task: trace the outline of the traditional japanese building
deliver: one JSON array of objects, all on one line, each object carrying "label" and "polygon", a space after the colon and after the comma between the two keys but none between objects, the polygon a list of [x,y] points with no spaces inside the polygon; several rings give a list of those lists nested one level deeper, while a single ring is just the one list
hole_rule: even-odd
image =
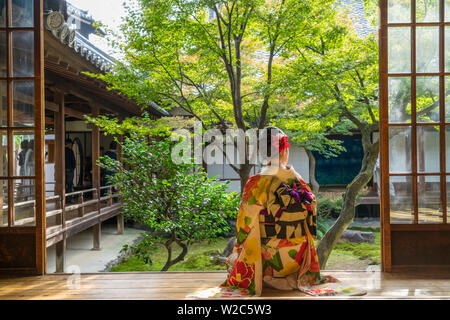
[{"label": "traditional japanese building", "polygon": [[[44,273],[46,266],[46,247],[56,246],[56,271],[64,271],[65,244],[67,238],[89,228],[93,228],[93,249],[101,247],[101,225],[103,221],[117,217],[119,233],[123,228],[120,202],[114,201],[111,187],[101,185],[100,170],[96,163],[101,155],[101,149],[108,150],[112,137],[103,136],[98,128],[86,123],[84,116],[108,115],[119,118],[138,115],[145,109],[155,118],[168,114],[154,103],[143,107],[115,92],[108,90],[104,82],[87,77],[83,72],[99,73],[109,71],[114,64],[114,59],[91,43],[88,38],[92,33],[103,34],[94,27],[95,22],[87,12],[77,8],[65,1],[0,0],[0,92],[2,100],[1,109],[0,201],[2,208],[0,215],[0,270],[8,272],[12,270],[33,273]],[[69,194],[65,191],[65,141],[68,137],[72,140],[76,164],[73,183],[75,190]]]}]

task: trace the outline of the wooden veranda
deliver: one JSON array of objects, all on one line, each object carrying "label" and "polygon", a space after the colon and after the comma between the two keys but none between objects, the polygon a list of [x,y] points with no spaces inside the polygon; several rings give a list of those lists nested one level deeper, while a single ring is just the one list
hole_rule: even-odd
[{"label": "wooden veranda", "polygon": [[[153,273],[116,273],[94,274],[81,274],[79,280],[79,286],[76,285],[77,275],[64,274],[56,274],[36,277],[0,278],[0,300],[25,300],[86,299],[151,300],[194,299],[187,297],[196,291],[214,287],[221,283],[226,277],[225,272],[173,272],[163,273],[155,272]],[[272,289],[264,289],[261,297],[248,299],[279,299],[302,300],[353,299],[357,300],[370,299],[450,299],[450,281],[449,277],[426,274],[389,274],[376,271],[327,271],[323,274],[329,274],[350,285],[365,289],[367,295],[350,297],[346,296],[314,297],[295,291],[279,291]]]}]

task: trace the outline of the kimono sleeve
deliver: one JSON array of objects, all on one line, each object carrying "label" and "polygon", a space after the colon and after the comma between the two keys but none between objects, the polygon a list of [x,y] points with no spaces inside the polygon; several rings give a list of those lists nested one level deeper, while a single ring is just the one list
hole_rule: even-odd
[{"label": "kimono sleeve", "polygon": [[249,295],[260,295],[262,290],[262,275],[261,242],[259,220],[260,212],[265,209],[265,205],[267,198],[267,187],[270,182],[258,175],[251,177],[244,188],[244,190],[236,225],[236,244],[230,257],[227,264],[229,275],[224,285],[233,289],[246,290]]}]

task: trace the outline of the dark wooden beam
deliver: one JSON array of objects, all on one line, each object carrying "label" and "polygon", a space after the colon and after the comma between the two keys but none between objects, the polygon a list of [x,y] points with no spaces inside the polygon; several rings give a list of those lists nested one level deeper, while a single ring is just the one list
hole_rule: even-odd
[{"label": "dark wooden beam", "polygon": [[102,94],[102,90],[98,88],[92,83],[81,85],[75,79],[70,80],[63,78],[51,71],[47,71],[46,78],[48,85],[57,88],[80,98],[88,102],[89,104],[96,103],[103,109],[113,113],[118,113],[125,117],[141,114],[140,108],[135,105],[131,105],[124,99],[115,97],[111,93]]},{"label": "dark wooden beam", "polygon": [[[92,126],[92,180],[93,186],[97,191],[97,199],[100,199],[101,195],[100,190],[101,185],[100,176],[100,168],[97,163],[100,158],[100,128],[97,126]],[[101,222],[99,219],[98,224],[94,225],[93,230],[93,250],[101,250]],[[97,117],[100,111],[98,107],[92,105],[92,116]],[[99,200],[97,203],[97,209],[99,213],[101,209],[101,204]]]}]

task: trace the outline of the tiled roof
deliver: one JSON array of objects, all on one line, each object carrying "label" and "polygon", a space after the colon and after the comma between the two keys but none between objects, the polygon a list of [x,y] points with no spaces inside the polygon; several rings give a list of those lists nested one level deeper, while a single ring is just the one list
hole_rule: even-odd
[{"label": "tiled roof", "polygon": [[[113,58],[90,42],[89,40],[75,30],[71,30],[65,21],[62,14],[58,11],[54,11],[46,14],[45,18],[46,20],[45,26],[52,34],[55,37],[62,43],[70,48],[77,54],[89,62],[101,72],[110,72],[115,64],[116,64]],[[163,116],[169,116],[170,114],[155,103],[150,100],[149,106]]]},{"label": "tiled roof", "polygon": [[71,48],[78,54],[89,62],[102,72],[106,72],[111,70],[115,63],[114,59],[91,43],[89,40],[82,35],[75,29],[71,29],[64,19],[63,15],[56,10],[45,15],[45,26],[50,32],[64,44]]},{"label": "tiled roof", "polygon": [[94,23],[95,21],[91,15],[88,14],[90,13],[86,10],[81,9],[76,7],[70,3],[68,1],[67,3],[67,11],[68,15],[72,15],[83,19],[91,23]]}]

